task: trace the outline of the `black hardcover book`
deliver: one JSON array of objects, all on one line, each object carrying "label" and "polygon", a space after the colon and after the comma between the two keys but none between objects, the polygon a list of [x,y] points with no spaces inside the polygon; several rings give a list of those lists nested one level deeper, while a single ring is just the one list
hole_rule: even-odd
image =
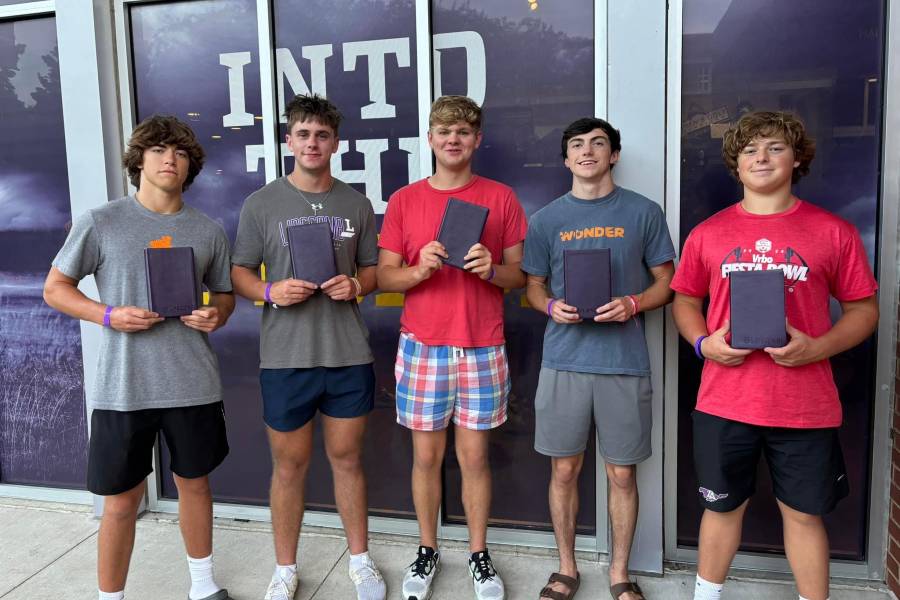
[{"label": "black hardcover book", "polygon": [[489,211],[489,208],[451,197],[448,201],[440,226],[437,239],[445,248],[449,257],[442,262],[463,270],[465,262],[464,258],[468,253],[471,247],[480,241]]},{"label": "black hardcover book", "polygon": [[163,317],[176,317],[189,314],[199,307],[199,290],[196,277],[193,248],[189,247],[175,247],[171,248],[145,248],[144,253],[149,309]]},{"label": "black hardcover book", "polygon": [[289,245],[293,277],[319,285],[336,276],[337,272],[331,227],[328,222],[315,222],[296,225],[287,227],[287,236]]},{"label": "black hardcover book", "polygon": [[611,302],[611,278],[610,249],[564,250],[564,273],[565,303],[578,309],[578,315],[584,319],[593,319],[596,315],[596,308]]},{"label": "black hardcover book", "polygon": [[784,273],[781,269],[761,271],[734,271],[729,275],[730,293],[730,311],[731,347],[742,349],[759,349],[767,347],[781,347],[787,344],[785,313]]}]

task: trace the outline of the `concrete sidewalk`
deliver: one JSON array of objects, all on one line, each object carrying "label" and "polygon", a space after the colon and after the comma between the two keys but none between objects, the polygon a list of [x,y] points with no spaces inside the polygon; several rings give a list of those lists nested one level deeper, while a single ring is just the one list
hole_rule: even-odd
[{"label": "concrete sidewalk", "polygon": [[[89,507],[0,498],[0,597],[4,600],[92,600],[96,598],[95,562],[98,521],[93,518]],[[137,540],[126,591],[128,600],[182,600],[187,597],[189,578],[176,515],[148,513],[138,521]],[[274,561],[269,524],[217,519],[214,540],[217,581],[228,588],[234,600],[261,600],[270,577]],[[301,540],[299,555],[301,585],[297,600],[355,600],[355,593],[347,575],[348,553],[344,539],[333,530],[305,527]],[[558,563],[549,555],[513,547],[492,546],[492,557],[508,588],[507,600],[537,600],[537,594]],[[388,598],[399,599],[399,586],[405,566],[414,558],[417,546],[410,538],[374,535],[370,550],[388,582]],[[460,543],[444,543],[442,569],[432,600],[469,600],[474,598],[466,571],[466,547]],[[693,572],[671,571],[664,578],[640,577],[639,581],[649,600],[692,600]],[[796,600],[797,596],[791,583],[738,579],[727,582],[726,599]],[[577,598],[584,600],[609,598],[606,565],[596,560],[580,560],[583,584]],[[886,600],[892,596],[878,589],[837,585],[832,590],[831,600]]]}]

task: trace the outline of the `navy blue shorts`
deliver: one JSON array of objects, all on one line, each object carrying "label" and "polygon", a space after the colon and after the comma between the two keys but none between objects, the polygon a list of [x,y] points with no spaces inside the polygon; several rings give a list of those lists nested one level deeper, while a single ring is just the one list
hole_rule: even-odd
[{"label": "navy blue shorts", "polygon": [[274,430],[288,432],[301,428],[313,418],[317,410],[328,416],[338,418],[351,418],[365,415],[372,411],[374,404],[375,378],[373,364],[342,367],[329,367],[261,369],[260,376],[265,423]]}]

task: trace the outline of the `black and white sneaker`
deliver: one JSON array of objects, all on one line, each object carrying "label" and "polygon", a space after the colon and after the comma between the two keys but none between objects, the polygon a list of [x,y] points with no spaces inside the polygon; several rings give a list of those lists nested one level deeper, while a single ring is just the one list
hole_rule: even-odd
[{"label": "black and white sneaker", "polygon": [[491,559],[487,550],[486,550],[478,552],[472,554],[468,562],[469,570],[473,580],[475,595],[478,600],[505,600],[505,590],[503,581],[493,566]]},{"label": "black and white sneaker", "polygon": [[410,564],[404,576],[402,587],[402,593],[404,600],[427,600],[432,595],[432,582],[439,569],[440,554],[435,549],[420,545],[415,561]]}]

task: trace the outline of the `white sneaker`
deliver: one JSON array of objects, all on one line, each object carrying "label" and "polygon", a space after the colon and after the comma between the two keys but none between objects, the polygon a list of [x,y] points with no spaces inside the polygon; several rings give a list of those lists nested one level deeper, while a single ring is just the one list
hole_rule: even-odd
[{"label": "white sneaker", "polygon": [[428,600],[432,593],[432,582],[439,569],[440,554],[434,549],[424,546],[420,546],[416,560],[410,564],[404,576],[402,587],[402,595],[404,600]]},{"label": "white sneaker", "polygon": [[368,554],[364,554],[354,566],[352,558],[349,571],[349,575],[356,588],[358,600],[385,600],[386,594],[386,585],[380,572],[374,562]]},{"label": "white sneaker", "polygon": [[494,568],[491,559],[487,550],[473,553],[468,562],[470,574],[473,580],[475,595],[478,600],[505,600],[505,591],[504,584],[501,578]]},{"label": "white sneaker", "polygon": [[264,600],[293,600],[299,585],[299,578],[295,572],[287,582],[278,576],[273,577],[269,585],[265,595]]}]

